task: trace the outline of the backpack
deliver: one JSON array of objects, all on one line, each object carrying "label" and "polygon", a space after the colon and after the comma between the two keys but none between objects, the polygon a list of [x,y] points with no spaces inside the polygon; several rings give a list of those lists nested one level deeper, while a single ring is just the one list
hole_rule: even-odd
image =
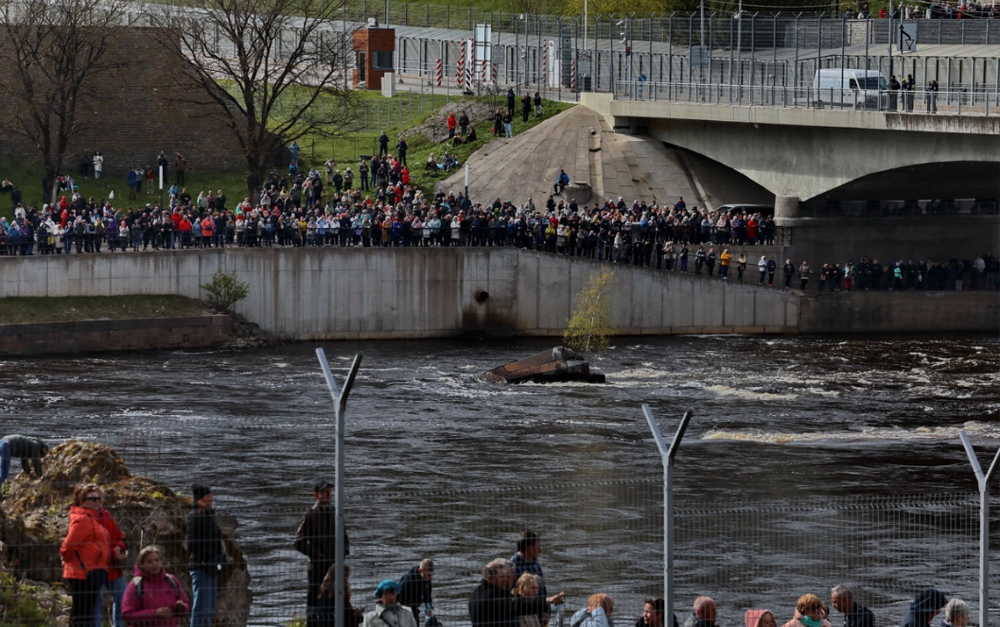
[{"label": "backpack", "polygon": [[[143,602],[143,576],[137,576],[132,579],[133,588],[135,588],[141,609]],[[174,576],[168,573],[165,573],[165,577],[172,589],[175,598],[175,602],[180,599],[180,589],[179,584]]]}]

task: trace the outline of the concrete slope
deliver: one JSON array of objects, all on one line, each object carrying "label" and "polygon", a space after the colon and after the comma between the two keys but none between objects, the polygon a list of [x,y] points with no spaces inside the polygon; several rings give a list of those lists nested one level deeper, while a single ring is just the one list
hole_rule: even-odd
[{"label": "concrete slope", "polygon": [[[665,148],[661,142],[652,138],[621,135],[613,132],[598,112],[578,105],[513,138],[495,139],[469,157],[469,192],[474,202],[511,201],[520,204],[531,198],[540,207],[551,193],[560,169],[565,169],[573,183],[589,187],[592,193],[588,202],[576,197],[580,204],[597,204],[622,197],[629,203],[636,199],[648,202],[672,203],[681,195],[690,203],[699,201],[688,176],[674,152]],[[437,190],[460,192],[464,186],[464,171],[459,171],[437,185]],[[591,131],[599,135],[599,150],[591,150]],[[577,191],[565,191],[562,197],[567,202],[577,195]]]}]

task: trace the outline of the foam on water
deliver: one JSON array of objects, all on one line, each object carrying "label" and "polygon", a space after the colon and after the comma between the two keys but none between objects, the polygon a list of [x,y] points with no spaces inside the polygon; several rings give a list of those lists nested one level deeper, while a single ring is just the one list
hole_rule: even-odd
[{"label": "foam on water", "polygon": [[958,441],[960,431],[965,431],[972,437],[979,438],[1000,439],[1000,424],[975,421],[968,421],[961,427],[919,427],[910,429],[891,427],[875,427],[841,431],[802,433],[768,432],[754,429],[742,430],[712,429],[703,435],[701,440],[716,441],[746,441],[773,444],[808,443],[834,441],[896,441],[903,442],[929,440],[942,441]]},{"label": "foam on water", "polygon": [[772,400],[793,400],[799,397],[799,394],[783,393],[761,392],[749,389],[734,388],[726,385],[717,385],[708,386],[707,389],[721,395],[732,396],[746,399],[771,401]]}]

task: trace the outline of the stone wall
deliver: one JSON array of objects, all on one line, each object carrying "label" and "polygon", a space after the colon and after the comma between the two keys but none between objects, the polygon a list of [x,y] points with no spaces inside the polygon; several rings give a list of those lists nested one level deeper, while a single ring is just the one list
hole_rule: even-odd
[{"label": "stone wall", "polygon": [[28,355],[159,349],[202,348],[219,346],[232,337],[232,319],[222,314],[190,317],[129,320],[101,320],[47,323],[13,324],[0,325],[0,355]]}]

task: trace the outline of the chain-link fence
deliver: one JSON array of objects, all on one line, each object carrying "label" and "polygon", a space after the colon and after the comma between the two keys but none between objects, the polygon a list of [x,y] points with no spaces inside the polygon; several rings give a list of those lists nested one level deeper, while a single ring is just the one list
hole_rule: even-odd
[{"label": "chain-link fence", "polygon": [[[973,493],[839,498],[822,500],[704,504],[680,498],[675,506],[675,610],[682,619],[696,596],[707,594],[719,600],[719,624],[738,625],[746,608],[767,607],[782,620],[792,615],[796,597],[809,591],[828,599],[831,585],[848,584],[858,600],[875,611],[879,625],[898,624],[915,592],[930,586],[968,601],[977,615],[978,495]],[[624,479],[544,485],[529,477],[525,486],[470,491],[359,491],[351,493],[346,512],[350,549],[352,604],[371,610],[373,589],[381,579],[398,579],[423,558],[435,559],[434,606],[443,625],[468,625],[468,597],[480,579],[483,566],[493,557],[512,557],[516,537],[527,528],[541,535],[548,593],[567,592],[567,613],[581,607],[591,593],[604,592],[615,598],[618,621],[630,621],[642,611],[642,598],[663,596],[663,488],[659,479]],[[217,625],[283,625],[305,613],[306,558],[294,550],[294,535],[308,504],[297,507],[236,506],[217,514],[223,528],[233,534],[228,570],[223,573]],[[115,489],[109,489],[107,504],[132,551],[123,568],[128,582],[139,546],[156,543],[164,548],[165,564],[191,595],[182,526],[174,514],[153,509],[132,510],[116,506]],[[62,570],[58,560],[58,547],[26,542],[5,547],[9,566],[34,580],[59,585]],[[1000,563],[1000,546],[991,546],[993,564]],[[1000,589],[1000,573],[993,573],[990,589]],[[65,511],[51,511],[52,517],[65,517]]]}]

